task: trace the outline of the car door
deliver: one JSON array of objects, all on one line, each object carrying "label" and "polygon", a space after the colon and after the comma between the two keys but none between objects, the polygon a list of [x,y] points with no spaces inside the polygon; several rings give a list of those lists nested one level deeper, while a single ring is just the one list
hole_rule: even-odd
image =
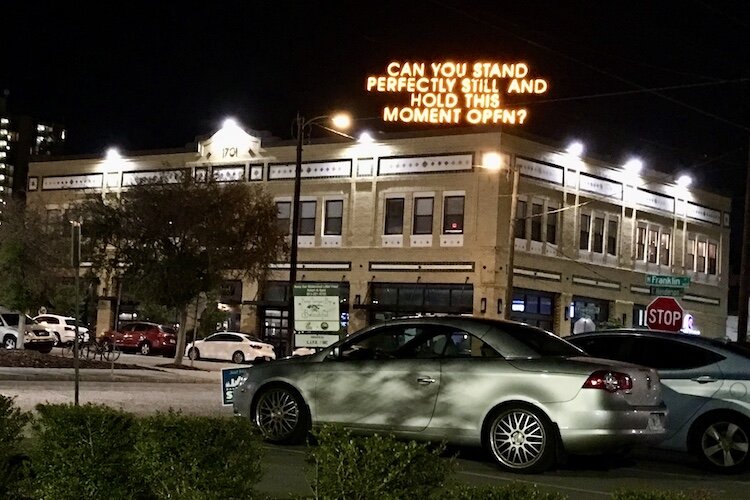
[{"label": "car door", "polygon": [[203,358],[211,359],[216,358],[217,354],[216,346],[220,339],[219,334],[213,334],[206,338],[205,338],[203,343],[199,346],[200,356]]},{"label": "car door", "polygon": [[[399,324],[380,327],[359,335],[340,345],[330,357],[319,364],[316,374],[313,402],[314,419],[320,422],[341,423],[352,427],[371,430],[408,431],[420,431],[426,428],[432,417],[440,384],[440,366],[439,353],[427,353],[433,334],[425,324],[411,325]],[[417,343],[424,344],[424,355],[417,358]]]},{"label": "car door", "polygon": [[136,348],[138,345],[138,341],[139,337],[137,329],[143,325],[137,324],[131,324],[126,326],[122,330],[122,334],[120,340],[122,347],[129,348]]},{"label": "car door", "polygon": [[215,359],[230,360],[233,353],[238,350],[242,350],[241,340],[234,335],[226,333],[216,334],[216,341],[212,343],[213,350]]}]

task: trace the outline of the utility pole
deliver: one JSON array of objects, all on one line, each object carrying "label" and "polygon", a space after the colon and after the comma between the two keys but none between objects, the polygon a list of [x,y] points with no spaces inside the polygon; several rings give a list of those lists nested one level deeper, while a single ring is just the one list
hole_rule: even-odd
[{"label": "utility pole", "polygon": [[79,384],[80,380],[79,367],[79,349],[80,345],[79,340],[79,286],[80,264],[80,251],[81,221],[71,221],[71,265],[75,274],[74,278],[75,294],[75,315],[74,322],[75,334],[73,342],[74,362],[74,402],[75,406],[79,406]]},{"label": "utility pole", "polygon": [[748,250],[750,246],[750,138],[749,136],[748,147],[748,166],[746,170],[746,177],[745,200],[743,226],[743,233],[741,249],[741,266],[739,280],[739,294],[737,336],[738,342],[747,342],[748,308],[748,285],[749,275],[750,257]]}]

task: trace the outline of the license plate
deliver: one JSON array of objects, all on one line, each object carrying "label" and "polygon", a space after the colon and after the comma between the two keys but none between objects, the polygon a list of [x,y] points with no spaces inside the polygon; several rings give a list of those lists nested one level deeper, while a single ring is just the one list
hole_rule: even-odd
[{"label": "license plate", "polygon": [[647,429],[651,431],[660,431],[664,430],[664,423],[665,415],[662,413],[652,413],[649,417]]}]

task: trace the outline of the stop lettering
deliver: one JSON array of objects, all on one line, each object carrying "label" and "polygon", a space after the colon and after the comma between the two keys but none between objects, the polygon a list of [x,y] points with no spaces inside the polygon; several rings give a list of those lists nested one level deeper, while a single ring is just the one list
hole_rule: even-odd
[{"label": "stop lettering", "polygon": [[646,323],[649,329],[676,332],[681,330],[684,311],[678,302],[673,297],[657,297],[648,305],[646,313]]}]

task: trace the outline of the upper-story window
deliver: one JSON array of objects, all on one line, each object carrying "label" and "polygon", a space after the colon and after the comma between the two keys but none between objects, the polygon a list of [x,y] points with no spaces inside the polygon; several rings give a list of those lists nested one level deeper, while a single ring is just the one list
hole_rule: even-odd
[{"label": "upper-story window", "polygon": [[579,245],[579,249],[588,251],[590,248],[590,230],[591,216],[588,214],[581,214],[580,217]]},{"label": "upper-story window", "polygon": [[645,223],[639,223],[636,232],[636,260],[653,264],[670,265],[671,251],[671,232],[657,225]]},{"label": "upper-story window", "polygon": [[290,234],[291,211],[291,202],[287,201],[276,202],[277,214],[277,225],[281,232],[286,235]]},{"label": "upper-story window", "polygon": [[524,200],[518,200],[516,207],[516,218],[514,222],[514,232],[515,238],[526,239],[526,229],[527,207],[527,202]]},{"label": "upper-story window", "polygon": [[444,199],[443,234],[462,234],[464,231],[464,206],[465,196],[446,196]]},{"label": "upper-story window", "polygon": [[301,201],[300,204],[299,229],[299,236],[315,236],[316,214],[317,201]]},{"label": "upper-story window", "polygon": [[433,228],[434,197],[418,197],[414,199],[414,217],[412,231],[414,235],[432,234]]},{"label": "upper-story window", "polygon": [[718,244],[701,235],[691,235],[687,238],[685,253],[685,261],[684,266],[686,270],[713,275],[718,275]]},{"label": "upper-story window", "polygon": [[385,201],[385,223],[384,234],[388,235],[399,234],[403,234],[404,202],[404,198],[387,198]]},{"label": "upper-story window", "polygon": [[516,216],[513,227],[514,237],[518,239],[527,239],[536,242],[542,243],[557,244],[558,234],[558,205],[551,203],[543,199],[518,199],[516,206]]},{"label": "upper-story window", "polygon": [[534,241],[542,241],[542,220],[544,212],[544,208],[542,203],[538,203],[534,202],[532,205],[531,218],[530,222],[531,232],[531,239]]},{"label": "upper-story window", "polygon": [[325,205],[324,235],[342,235],[343,208],[343,200],[326,200]]},{"label": "upper-story window", "polygon": [[602,212],[595,212],[593,213],[582,213],[580,216],[579,249],[595,253],[616,256],[617,254],[619,231],[619,220],[616,215]]}]

